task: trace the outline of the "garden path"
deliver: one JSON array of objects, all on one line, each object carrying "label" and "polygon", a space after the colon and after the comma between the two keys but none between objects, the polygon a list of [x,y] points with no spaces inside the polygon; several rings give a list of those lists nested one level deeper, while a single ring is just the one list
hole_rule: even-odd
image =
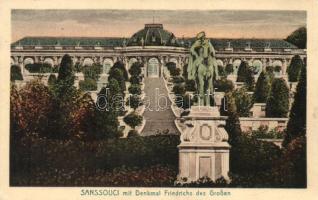
[{"label": "garden path", "polygon": [[161,78],[151,78],[147,77],[149,78],[145,78],[145,95],[146,93],[145,101],[146,109],[144,113],[144,118],[146,119],[146,123],[141,135],[144,136],[154,135],[160,133],[165,133],[169,132],[169,134],[179,134],[179,133],[174,123],[175,117],[171,109],[171,102],[168,97],[168,92],[164,84],[164,80]]}]

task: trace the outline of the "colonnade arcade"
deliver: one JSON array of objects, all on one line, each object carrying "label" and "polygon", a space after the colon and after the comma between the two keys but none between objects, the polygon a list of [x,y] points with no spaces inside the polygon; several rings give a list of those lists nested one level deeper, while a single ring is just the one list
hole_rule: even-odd
[{"label": "colonnade arcade", "polygon": [[[81,66],[86,66],[88,67],[94,64],[98,64],[103,66],[102,73],[107,74],[112,66],[118,61],[123,62],[127,70],[131,67],[134,62],[140,62],[144,64],[143,71],[144,76],[161,77],[163,74],[164,66],[169,62],[175,63],[176,67],[181,68],[185,64],[187,59],[186,56],[174,55],[152,55],[140,56],[112,56],[114,57],[106,56],[89,56],[91,55],[83,56],[71,56],[74,64],[78,64]],[[30,56],[26,55],[24,56],[11,56],[11,65],[16,65],[20,66],[23,75],[29,74],[28,70],[25,69],[25,66],[29,64],[41,63],[50,65],[52,68],[57,67],[60,63],[63,55],[55,56]]]},{"label": "colonnade arcade", "polygon": [[[170,54],[166,55],[158,53],[148,53],[148,54],[128,56],[117,55],[107,56],[90,54],[84,55],[74,55],[70,54],[73,60],[73,62],[83,66],[90,66],[94,64],[99,64],[103,66],[102,74],[107,74],[112,66],[118,61],[124,62],[127,71],[133,63],[138,61],[144,64],[143,72],[144,76],[148,76],[162,77],[164,68],[168,62],[173,62],[176,66],[182,70],[184,65],[189,61],[186,53]],[[232,55],[227,55],[217,54],[217,62],[219,66],[224,67],[229,64],[233,65],[234,70],[233,74],[237,73],[238,68],[242,61],[246,61],[249,65],[254,67],[259,74],[264,67],[271,66],[275,67],[279,66],[281,70],[281,76],[286,74],[287,67],[290,63],[293,56],[292,54],[282,55],[238,55],[233,53]],[[36,56],[32,55],[20,55],[11,55],[11,65],[19,65],[23,74],[29,74],[25,67],[28,64],[41,63],[45,63],[53,67],[58,66],[64,54],[54,56],[46,55],[40,55]]]}]

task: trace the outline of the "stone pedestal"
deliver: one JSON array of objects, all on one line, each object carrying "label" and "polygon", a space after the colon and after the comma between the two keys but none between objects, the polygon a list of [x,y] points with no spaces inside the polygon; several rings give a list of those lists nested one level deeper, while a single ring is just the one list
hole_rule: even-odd
[{"label": "stone pedestal", "polygon": [[230,146],[228,143],[228,135],[223,126],[225,125],[225,117],[221,117],[217,107],[197,106],[192,106],[189,115],[183,118],[182,122],[185,128],[182,130],[181,139],[181,144],[178,146],[179,150],[179,169],[178,182],[182,183],[187,182],[196,181],[202,177],[208,177],[214,181],[223,176],[226,179],[228,179],[229,165],[229,156]]}]

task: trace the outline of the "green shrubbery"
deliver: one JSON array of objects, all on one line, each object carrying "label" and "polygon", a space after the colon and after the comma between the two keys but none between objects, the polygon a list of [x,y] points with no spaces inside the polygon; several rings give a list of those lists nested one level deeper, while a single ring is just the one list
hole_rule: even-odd
[{"label": "green shrubbery", "polygon": [[132,84],[128,89],[129,93],[135,95],[140,95],[141,93],[141,86],[138,84]]},{"label": "green shrubbery", "polygon": [[12,81],[19,80],[23,80],[23,76],[22,75],[20,66],[16,65],[13,65],[11,66],[10,77],[11,75],[10,80]]},{"label": "green shrubbery", "polygon": [[[76,140],[57,140],[28,137],[13,141],[11,152],[11,185],[49,185],[51,186],[60,185],[79,186],[77,185],[87,186],[91,184],[98,186],[131,186],[139,182],[137,186],[171,186],[176,176],[176,172],[178,161],[178,152],[177,145],[180,143],[179,136],[169,135],[165,136],[133,137],[125,139],[107,140],[102,140],[91,142],[83,142]],[[138,177],[132,176],[142,173],[142,171],[149,172]],[[119,179],[126,183],[115,181]]]},{"label": "green shrubbery", "polygon": [[194,80],[186,80],[185,85],[185,90],[188,91],[192,91],[192,92],[196,91],[196,84]]},{"label": "green shrubbery", "polygon": [[237,82],[244,82],[244,83],[246,87],[249,91],[253,91],[254,90],[255,82],[253,75],[253,72],[251,68],[246,61],[242,61],[239,67],[237,77]]},{"label": "green shrubbery", "polygon": [[284,137],[284,133],[283,131],[279,131],[276,129],[268,130],[268,126],[261,126],[256,130],[250,131],[246,133],[245,134],[249,135],[254,138],[259,139],[283,139]]},{"label": "green shrubbery", "polygon": [[255,91],[253,95],[253,99],[255,103],[266,103],[266,102],[268,98],[271,86],[271,84],[269,74],[264,71],[262,71],[257,81]]},{"label": "green shrubbery", "polygon": [[286,38],[286,42],[287,41],[295,45],[299,48],[306,49],[307,45],[307,31],[306,27],[300,27],[292,33]]},{"label": "green shrubbery", "polygon": [[93,91],[97,90],[97,84],[96,80],[89,78],[85,78],[85,80],[79,82],[79,88],[84,91]]},{"label": "green shrubbery", "polygon": [[300,74],[300,72],[302,68],[304,65],[304,64],[300,56],[299,55],[295,55],[292,59],[290,64],[287,69],[288,77],[289,82],[297,82],[299,78]]},{"label": "green shrubbery", "polygon": [[225,79],[227,78],[221,78],[221,79],[216,81],[214,87],[216,88],[215,90],[219,92],[219,91],[222,92],[228,92],[233,90],[234,89],[234,85],[232,81],[230,80]]},{"label": "green shrubbery", "polygon": [[27,64],[25,65],[25,69],[26,69],[31,73],[49,73],[56,72],[57,68],[56,67],[52,67],[50,64],[44,63],[35,63],[33,64]]},{"label": "green shrubbery", "polygon": [[287,117],[289,109],[289,90],[286,83],[284,79],[280,78],[275,78],[272,84],[270,93],[266,103],[266,117]]},{"label": "green shrubbery", "polygon": [[174,87],[173,85],[173,90],[172,91],[177,95],[181,95],[185,94],[185,90],[184,86],[180,85],[175,85]]},{"label": "green shrubbery", "polygon": [[135,129],[135,127],[140,125],[142,124],[142,120],[143,120],[142,116],[139,115],[134,112],[133,112],[129,114],[124,117],[124,122],[130,126],[131,128]]},{"label": "green shrubbery", "polygon": [[235,71],[234,70],[233,64],[227,64],[225,68],[225,71],[227,75],[231,74]]}]

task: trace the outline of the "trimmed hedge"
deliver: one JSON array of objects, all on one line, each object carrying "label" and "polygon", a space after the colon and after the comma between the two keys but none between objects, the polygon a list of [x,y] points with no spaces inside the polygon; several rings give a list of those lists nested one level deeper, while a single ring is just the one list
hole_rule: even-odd
[{"label": "trimmed hedge", "polygon": [[169,164],[175,166],[178,164],[178,152],[177,145],[180,143],[179,136],[172,135],[158,136],[138,137],[118,139],[108,140],[104,140],[85,142],[77,140],[59,140],[30,137],[26,137],[13,142],[12,150],[13,166],[20,170],[27,171],[38,167],[43,168],[47,168],[51,167],[68,169],[79,167],[97,169],[108,169],[110,170],[123,165],[134,167],[144,167],[159,164]]}]

